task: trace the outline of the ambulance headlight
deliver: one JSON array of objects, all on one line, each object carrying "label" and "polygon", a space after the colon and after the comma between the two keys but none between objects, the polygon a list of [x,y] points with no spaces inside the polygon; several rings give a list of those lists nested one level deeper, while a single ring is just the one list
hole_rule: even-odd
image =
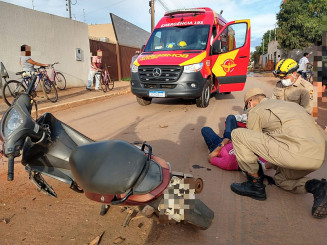
[{"label": "ambulance headlight", "polygon": [[137,73],[138,71],[138,66],[137,66],[133,64],[131,71],[134,73]]},{"label": "ambulance headlight", "polygon": [[184,66],[184,71],[185,73],[189,73],[201,71],[203,67],[203,63],[202,62],[200,63],[190,65]]}]

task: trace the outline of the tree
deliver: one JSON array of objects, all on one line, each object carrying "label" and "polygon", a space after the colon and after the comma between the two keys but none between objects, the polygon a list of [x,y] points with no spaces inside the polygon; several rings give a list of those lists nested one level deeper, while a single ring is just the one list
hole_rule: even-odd
[{"label": "tree", "polygon": [[[268,50],[268,46],[269,42],[275,39],[275,30],[268,30],[268,31],[264,33],[263,37],[264,43],[264,53],[267,53]],[[262,44],[261,42],[261,46],[262,48]]]},{"label": "tree", "polygon": [[256,46],[255,49],[255,51],[251,53],[251,63],[253,60],[256,65],[259,61],[260,56],[262,53],[262,46]]},{"label": "tree", "polygon": [[277,15],[277,24],[279,28],[277,34],[277,39],[281,48],[282,48],[288,51],[294,49],[303,49],[307,47],[311,44],[321,40],[322,36],[321,24],[322,22],[322,16],[327,14],[327,0],[284,0],[280,7],[280,11]]}]

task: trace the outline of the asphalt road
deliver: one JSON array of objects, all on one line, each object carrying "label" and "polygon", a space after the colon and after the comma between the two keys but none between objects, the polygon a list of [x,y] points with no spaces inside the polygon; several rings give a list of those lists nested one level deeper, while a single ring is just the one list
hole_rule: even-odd
[{"label": "asphalt road", "polygon": [[[245,177],[239,172],[229,172],[210,165],[207,161],[208,152],[200,132],[202,126],[210,126],[221,135],[224,128],[224,121],[227,115],[243,113],[243,92],[235,92],[228,95],[216,95],[211,98],[209,107],[201,109],[188,101],[173,99],[154,99],[150,106],[143,107],[137,104],[135,97],[131,94],[124,95],[59,112],[53,113],[56,117],[94,140],[118,139],[125,140],[132,143],[138,141],[146,141],[152,145],[154,154],[170,162],[173,170],[191,173],[195,176],[203,178],[205,182],[204,191],[197,196],[215,212],[215,218],[211,227],[205,231],[196,229],[189,225],[172,225],[168,226],[153,224],[146,233],[145,244],[325,244],[327,236],[327,220],[319,220],[312,218],[311,213],[313,199],[311,194],[303,195],[297,195],[286,192],[275,186],[266,186],[267,201],[257,201],[249,198],[236,195],[230,189],[230,183],[237,181],[245,181]],[[245,90],[255,87],[261,87],[270,95],[275,82],[274,78],[258,77],[248,77]],[[326,162],[323,167],[311,175],[317,178],[326,177]],[[193,169],[193,164],[205,167]],[[273,175],[274,171],[270,169],[266,174]],[[63,205],[62,212],[69,212]],[[126,240],[126,245],[134,243]],[[108,219],[108,226],[112,225]]]}]

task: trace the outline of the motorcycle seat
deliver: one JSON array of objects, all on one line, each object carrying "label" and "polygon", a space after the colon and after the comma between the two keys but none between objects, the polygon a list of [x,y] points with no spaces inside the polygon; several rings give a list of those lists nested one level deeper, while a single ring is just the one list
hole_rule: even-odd
[{"label": "motorcycle seat", "polygon": [[118,140],[109,140],[80,146],[73,150],[70,156],[69,161],[72,173],[75,178],[78,185],[88,192],[102,194],[122,194],[131,189],[135,185],[141,174],[145,169],[147,158],[145,154],[138,148],[126,142]]}]

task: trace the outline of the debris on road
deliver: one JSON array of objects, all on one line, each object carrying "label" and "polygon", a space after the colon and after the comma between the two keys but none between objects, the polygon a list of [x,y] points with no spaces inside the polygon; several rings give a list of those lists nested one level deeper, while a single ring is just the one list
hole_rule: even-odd
[{"label": "debris on road", "polygon": [[2,218],[0,221],[6,223],[4,224],[8,224],[10,220],[9,218]]},{"label": "debris on road", "polygon": [[100,244],[101,239],[104,233],[103,231],[102,233],[90,242],[89,245],[96,245]]},{"label": "debris on road", "polygon": [[113,244],[120,244],[126,240],[126,239],[120,236],[116,238],[113,242]]},{"label": "debris on road", "polygon": [[166,124],[160,124],[159,127],[162,128],[167,128],[169,126]]},{"label": "debris on road", "polygon": [[138,212],[135,209],[129,208],[126,216],[124,221],[122,225],[124,227],[128,226],[132,218],[136,216]]}]

